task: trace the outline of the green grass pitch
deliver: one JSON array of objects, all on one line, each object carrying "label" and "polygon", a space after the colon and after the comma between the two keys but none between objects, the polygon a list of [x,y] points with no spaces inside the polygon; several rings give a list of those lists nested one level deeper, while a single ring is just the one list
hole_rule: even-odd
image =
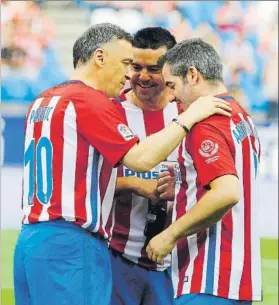
[{"label": "green grass pitch", "polygon": [[[272,305],[278,305],[278,240],[274,239],[262,239],[261,245],[262,259],[263,281],[263,287],[264,301],[261,303],[255,303],[253,304]],[[1,243],[2,255],[1,268],[2,272],[1,277],[1,305],[14,305],[13,284],[12,266],[13,264],[13,251],[16,240],[19,231],[11,230],[1,230]]]}]

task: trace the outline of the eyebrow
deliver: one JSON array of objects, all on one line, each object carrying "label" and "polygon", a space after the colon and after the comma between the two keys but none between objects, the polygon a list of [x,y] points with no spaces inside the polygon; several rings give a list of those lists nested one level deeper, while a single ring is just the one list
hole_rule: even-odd
[{"label": "eyebrow", "polygon": [[[147,65],[145,66],[144,64],[145,67],[157,69],[158,68],[162,68],[158,65]],[[138,66],[142,67],[142,65],[136,62],[133,62],[132,65]]]},{"label": "eyebrow", "polygon": [[131,58],[126,58],[122,60],[123,62],[131,64],[133,61]]}]

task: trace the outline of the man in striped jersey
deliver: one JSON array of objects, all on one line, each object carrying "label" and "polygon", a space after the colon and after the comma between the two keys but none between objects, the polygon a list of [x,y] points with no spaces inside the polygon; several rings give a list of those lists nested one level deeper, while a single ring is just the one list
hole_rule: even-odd
[{"label": "man in striped jersey", "polygon": [[[152,200],[159,201],[155,193],[159,171],[159,165],[148,172],[140,173],[121,165],[118,170],[118,176],[116,190],[123,190],[116,198],[113,213],[114,225],[110,242],[113,282],[112,305],[118,305],[122,304],[129,305],[166,305],[173,304],[174,294],[170,274],[168,268],[170,264],[170,254],[163,265],[157,264],[148,259],[145,249],[147,244],[151,237],[145,232],[145,228],[148,224],[147,220],[148,216],[156,214],[150,212],[154,207]],[[127,89],[120,96],[121,101],[120,105],[130,129],[141,139],[145,138],[161,130],[178,116],[178,108],[176,103],[170,103],[171,95],[162,78],[161,69],[157,63],[159,58],[175,45],[176,41],[169,31],[159,27],[150,27],[139,30],[134,36],[134,59],[131,65],[131,72],[130,79],[131,89]],[[156,216],[158,221],[164,226],[166,212],[161,209],[161,215]],[[177,149],[168,156],[167,160],[177,163]],[[170,216],[172,210],[166,201],[160,203]],[[152,227],[150,233],[152,234]]]},{"label": "man in striped jersey", "polygon": [[[110,303],[111,289],[111,271],[107,240],[110,234],[109,216],[112,204],[117,174],[111,169],[121,163],[135,171],[147,171],[163,160],[174,150],[185,135],[185,130],[173,122],[163,131],[137,144],[139,138],[131,132],[120,112],[109,98],[118,95],[124,84],[133,57],[131,36],[119,27],[105,23],[91,27],[75,42],[73,52],[75,73],[72,80],[49,89],[42,93],[29,107],[25,123],[25,143],[23,197],[22,204],[24,215],[23,226],[16,245],[14,260],[14,279],[16,304],[53,305],[66,304],[106,305]],[[178,120],[189,128],[195,123],[215,112],[222,113],[228,106],[216,99],[206,98],[207,108],[199,111],[201,100],[190,110],[180,115]],[[154,143],[159,143],[155,148]]]},{"label": "man in striped jersey", "polygon": [[[182,177],[182,182],[176,197],[176,206],[173,217],[176,221],[163,232],[150,241],[147,250],[149,258],[160,263],[166,255],[172,251],[172,276],[175,292],[175,305],[223,305],[252,304],[252,301],[261,301],[261,280],[260,239],[257,225],[258,203],[258,169],[260,154],[260,145],[255,126],[251,118],[234,98],[228,94],[222,80],[222,65],[217,53],[211,45],[197,38],[179,43],[162,58],[164,79],[167,86],[172,89],[177,100],[181,102],[184,110],[197,98],[204,95],[217,96],[230,102],[233,110],[230,118],[216,115],[196,124],[179,148],[179,160]],[[159,191],[164,188],[164,177],[159,182]]]}]

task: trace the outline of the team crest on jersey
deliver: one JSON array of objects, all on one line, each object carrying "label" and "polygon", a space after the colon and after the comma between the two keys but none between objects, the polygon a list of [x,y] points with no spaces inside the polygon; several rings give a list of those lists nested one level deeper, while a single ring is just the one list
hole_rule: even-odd
[{"label": "team crest on jersey", "polygon": [[199,152],[203,157],[207,157],[205,158],[211,157],[218,152],[219,147],[217,143],[212,142],[214,141],[208,140],[204,140],[201,144],[201,149],[200,147]]},{"label": "team crest on jersey", "polygon": [[130,129],[124,124],[118,124],[117,128],[119,132],[126,141],[127,141],[134,137],[134,135]]}]

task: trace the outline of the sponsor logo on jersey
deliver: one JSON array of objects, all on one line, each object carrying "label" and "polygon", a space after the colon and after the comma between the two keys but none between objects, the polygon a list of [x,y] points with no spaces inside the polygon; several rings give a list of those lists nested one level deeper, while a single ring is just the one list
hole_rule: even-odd
[{"label": "sponsor logo on jersey", "polygon": [[169,165],[173,165],[176,171],[176,183],[181,183],[181,175],[178,162],[172,161],[164,161],[155,167],[150,171],[146,172],[142,172],[140,173],[132,170],[128,168],[124,167],[124,175],[125,177],[134,176],[144,179],[158,179],[160,173],[167,171],[168,164]]},{"label": "sponsor logo on jersey", "polygon": [[117,128],[119,132],[126,141],[127,139],[127,141],[135,137],[134,136],[134,135],[130,129],[124,124],[118,124]]},{"label": "sponsor logo on jersey", "polygon": [[209,140],[205,140],[201,143],[201,147],[199,149],[199,153],[204,157],[211,157],[217,153],[219,148],[218,144],[213,142],[214,141]]}]

